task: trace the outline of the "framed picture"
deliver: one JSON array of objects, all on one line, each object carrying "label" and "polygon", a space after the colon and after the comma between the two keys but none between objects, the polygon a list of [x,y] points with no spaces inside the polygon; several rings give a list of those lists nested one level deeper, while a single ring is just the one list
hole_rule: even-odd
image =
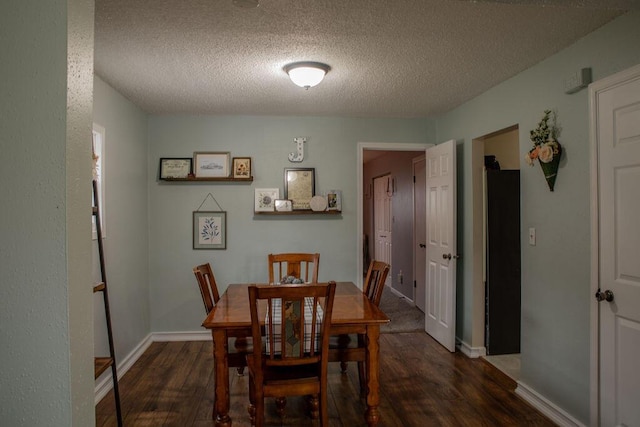
[{"label": "framed picture", "polygon": [[278,212],[288,212],[292,211],[292,204],[291,200],[283,199],[277,199],[279,200],[275,200],[275,210]]},{"label": "framed picture", "polygon": [[226,211],[193,211],[193,249],[226,249]]},{"label": "framed picture", "polygon": [[255,188],[254,209],[257,212],[263,212],[274,211],[275,207],[275,200],[279,198],[279,188]]},{"label": "framed picture", "polygon": [[310,200],[315,194],[315,168],[287,168],[284,172],[284,198],[292,201],[292,206],[293,210],[301,210],[310,209]]},{"label": "framed picture", "polygon": [[229,177],[229,164],[230,156],[229,152],[194,152],[194,173],[197,178],[208,177]]},{"label": "framed picture", "polygon": [[331,210],[340,211],[342,210],[341,199],[342,199],[340,190],[329,190],[327,194],[327,210]]},{"label": "framed picture", "polygon": [[251,165],[251,157],[234,157],[232,163],[233,164],[232,169],[233,170],[232,175],[233,178],[249,178],[252,176]]},{"label": "framed picture", "polygon": [[192,158],[160,158],[159,171],[159,179],[163,180],[181,178],[187,178],[192,172]]}]

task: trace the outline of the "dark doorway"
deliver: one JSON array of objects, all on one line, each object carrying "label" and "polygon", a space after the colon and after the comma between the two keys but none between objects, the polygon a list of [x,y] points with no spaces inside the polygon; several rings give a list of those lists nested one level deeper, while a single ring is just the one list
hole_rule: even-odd
[{"label": "dark doorway", "polygon": [[487,242],[486,289],[486,317],[485,344],[488,355],[511,354],[520,352],[521,298],[520,219],[520,170],[495,170],[487,169]]}]

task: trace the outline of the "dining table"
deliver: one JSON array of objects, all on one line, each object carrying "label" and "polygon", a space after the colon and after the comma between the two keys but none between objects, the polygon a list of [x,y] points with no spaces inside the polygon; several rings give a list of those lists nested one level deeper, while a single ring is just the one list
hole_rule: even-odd
[{"label": "dining table", "polygon": [[[364,360],[366,384],[365,388],[366,400],[366,408],[364,412],[364,418],[367,425],[374,426],[378,424],[380,418],[379,405],[379,371],[380,349],[379,344],[380,326],[389,322],[389,318],[352,282],[337,282],[331,319],[331,335],[361,334],[365,336]],[[230,404],[229,377],[229,354],[228,337],[251,337],[251,318],[249,308],[248,283],[229,285],[218,302],[202,323],[203,327],[210,329],[212,334],[215,383],[213,415],[216,427],[231,427],[232,420],[229,414]]]}]

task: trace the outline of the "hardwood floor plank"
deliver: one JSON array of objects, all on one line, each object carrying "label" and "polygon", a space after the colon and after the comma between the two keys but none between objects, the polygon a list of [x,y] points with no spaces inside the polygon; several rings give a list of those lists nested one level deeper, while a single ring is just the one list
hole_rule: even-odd
[{"label": "hardwood floor plank", "polygon": [[[429,426],[440,427],[529,426],[546,427],[555,425],[514,393],[516,383],[489,363],[481,359],[470,359],[459,352],[451,353],[423,332],[381,334],[380,405],[381,420],[379,425],[385,427]],[[126,426],[213,426],[212,416],[214,384],[212,345],[210,341],[190,342],[153,343],[120,381],[121,400]],[[356,363],[350,363],[346,374],[341,374],[339,363],[330,363],[328,381],[329,424],[333,427],[356,427],[365,425],[363,417],[365,402],[359,395],[359,386]],[[307,417],[304,398],[288,398],[286,417],[282,421],[276,413],[273,399],[266,400],[266,424],[272,426],[317,426],[318,422]],[[230,369],[231,416],[234,426],[248,426],[248,377],[237,376],[235,369]],[[115,410],[112,391],[96,407],[96,427],[116,427]]]}]

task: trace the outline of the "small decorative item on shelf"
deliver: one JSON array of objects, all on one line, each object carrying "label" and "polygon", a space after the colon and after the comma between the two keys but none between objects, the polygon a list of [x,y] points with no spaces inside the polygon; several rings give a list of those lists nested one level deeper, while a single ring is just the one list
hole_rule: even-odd
[{"label": "small decorative item on shelf", "polygon": [[536,128],[530,131],[530,138],[535,146],[526,154],[525,159],[527,163],[531,166],[538,160],[543,172],[550,191],[554,191],[554,186],[557,175],[560,160],[562,152],[562,147],[557,140],[558,132],[555,113],[550,110],[545,110],[544,115]]},{"label": "small decorative item on shelf", "polygon": [[275,200],[275,211],[280,212],[291,212],[292,210],[292,204],[291,200],[281,199],[277,199],[279,200]]},{"label": "small decorative item on shelf", "polygon": [[330,190],[327,194],[327,210],[341,211],[342,210],[341,199],[342,199],[340,190]]},{"label": "small decorative item on shelf", "polygon": [[313,196],[310,201],[309,204],[312,211],[318,212],[325,211],[327,207],[327,200],[325,197],[321,196]]}]

